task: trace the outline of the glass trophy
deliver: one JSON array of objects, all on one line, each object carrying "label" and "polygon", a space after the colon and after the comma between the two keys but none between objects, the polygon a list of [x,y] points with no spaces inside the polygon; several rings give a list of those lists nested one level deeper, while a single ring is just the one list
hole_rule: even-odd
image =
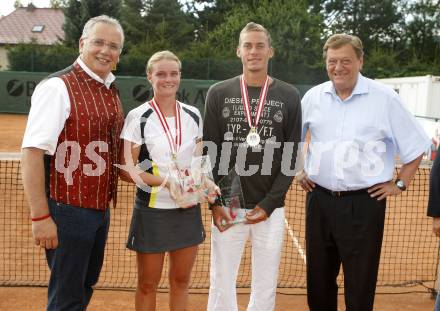
[{"label": "glass trophy", "polygon": [[180,194],[175,199],[177,204],[181,207],[189,207],[206,201],[209,193],[215,185],[213,181],[209,156],[199,156],[192,159],[190,167],[180,167],[178,162],[174,161],[170,163],[169,168],[170,177],[180,185]]},{"label": "glass trophy", "polygon": [[[245,203],[239,175],[236,173],[235,168],[232,168],[227,175],[222,178],[218,183],[221,193],[220,199],[222,204],[222,208],[225,210],[232,220],[227,224],[235,224],[244,223],[246,220],[246,214]],[[222,224],[226,225],[227,223]]]}]

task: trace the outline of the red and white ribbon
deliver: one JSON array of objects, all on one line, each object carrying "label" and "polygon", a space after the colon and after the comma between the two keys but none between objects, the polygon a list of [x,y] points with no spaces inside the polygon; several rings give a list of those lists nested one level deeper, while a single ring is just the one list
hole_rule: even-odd
[{"label": "red and white ribbon", "polygon": [[240,75],[240,85],[244,108],[245,114],[250,128],[257,128],[264,106],[267,94],[269,82],[269,76],[267,76],[265,81],[260,92],[260,95],[255,118],[255,122],[256,123],[252,124],[252,119],[250,102],[247,88],[245,78],[244,80],[244,75]]},{"label": "red and white ribbon", "polygon": [[172,134],[168,124],[159,106],[156,102],[154,97],[149,103],[158,116],[160,122],[168,140],[173,159],[176,160],[178,150],[182,143],[181,121],[180,112],[180,106],[177,100],[176,102],[175,107],[175,122],[176,134],[173,139]]}]

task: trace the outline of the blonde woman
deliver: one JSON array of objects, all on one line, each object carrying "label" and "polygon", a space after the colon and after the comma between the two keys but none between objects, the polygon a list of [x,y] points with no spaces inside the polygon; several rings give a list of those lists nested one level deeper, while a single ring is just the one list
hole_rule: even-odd
[{"label": "blonde woman", "polygon": [[204,241],[205,233],[202,222],[200,204],[182,208],[178,205],[179,187],[168,178],[170,163],[174,163],[179,169],[190,168],[193,157],[197,155],[196,146],[202,139],[202,118],[197,108],[177,101],[176,94],[179,88],[181,73],[181,61],[171,51],[162,51],[154,54],[149,60],[146,68],[147,78],[154,90],[154,98],[129,112],[121,136],[124,142],[124,146],[121,158],[122,165],[133,168],[137,164],[138,173],[133,174],[129,169],[121,170],[121,179],[138,184],[127,246],[130,250],[137,251],[138,281],[135,297],[136,310],[155,310],[156,300],[156,291],[161,278],[165,254],[169,253],[170,310],[186,310],[190,276],[196,256],[198,245]]}]

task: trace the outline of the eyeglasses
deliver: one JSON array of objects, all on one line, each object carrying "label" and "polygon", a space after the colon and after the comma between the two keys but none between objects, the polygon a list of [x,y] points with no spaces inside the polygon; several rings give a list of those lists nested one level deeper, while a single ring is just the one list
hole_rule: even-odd
[{"label": "eyeglasses", "polygon": [[100,39],[91,39],[90,41],[91,45],[97,48],[103,48],[104,46],[108,46],[111,51],[114,52],[120,52],[122,48],[121,46],[115,43],[109,42],[104,41],[106,40]]}]

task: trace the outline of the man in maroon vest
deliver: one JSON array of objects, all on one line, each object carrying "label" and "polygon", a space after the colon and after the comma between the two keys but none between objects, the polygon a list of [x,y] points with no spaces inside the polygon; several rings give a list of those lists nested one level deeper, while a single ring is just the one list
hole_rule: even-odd
[{"label": "man in maroon vest", "polygon": [[103,262],[104,251],[109,225],[109,206],[111,199],[115,204],[118,175],[115,165],[118,160],[120,143],[119,137],[123,122],[123,114],[118,92],[113,82],[115,78],[111,71],[118,63],[124,40],[124,36],[122,28],[117,20],[104,15],[92,18],[85,24],[79,43],[80,54],[74,64],[67,68],[50,76],[38,85],[32,97],[32,104],[22,145],[22,176],[24,188],[29,203],[32,222],[32,230],[35,244],[46,250],[46,257],[51,273],[48,291],[48,303],[47,310],[85,310],[92,295],[92,286],[97,282]]}]

